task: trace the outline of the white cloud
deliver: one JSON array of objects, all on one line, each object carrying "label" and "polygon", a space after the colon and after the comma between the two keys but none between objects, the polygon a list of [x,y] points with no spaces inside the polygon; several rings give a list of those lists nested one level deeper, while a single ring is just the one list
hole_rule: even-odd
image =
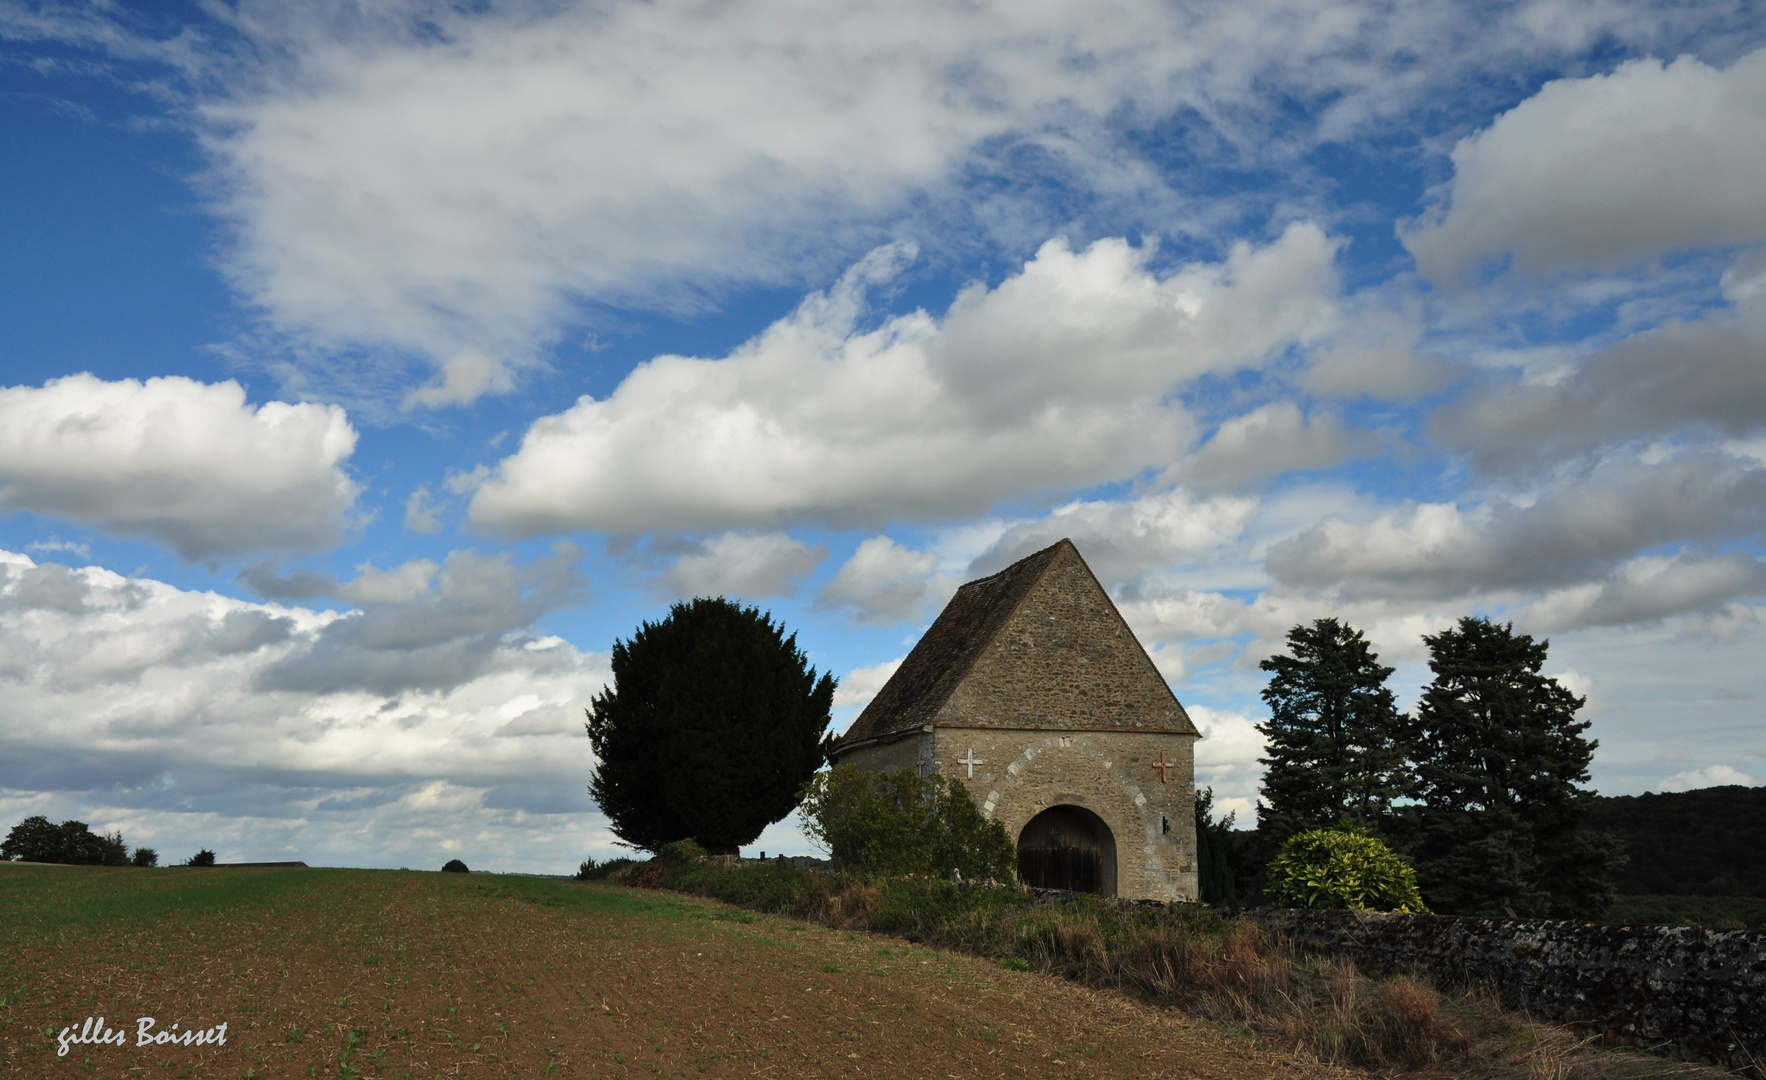
[{"label": "white cloud", "polygon": [[1728,765],[1719,764],[1700,769],[1680,772],[1668,779],[1663,786],[1663,791],[1683,791],[1710,787],[1730,785],[1755,786],[1754,778]]},{"label": "white cloud", "polygon": [[360,487],[342,468],[358,438],[340,407],[272,402],[252,407],[238,383],[204,384],[181,376],[108,382],[83,373],[49,381],[42,387],[0,387],[0,507],[56,516],[121,534],[152,538],[191,560],[258,550],[324,550],[340,541]]},{"label": "white cloud", "polygon": [[[1692,17],[1623,4],[1571,19],[1554,3],[1521,4],[1495,17],[1438,4],[1399,12],[1380,4],[1314,5],[1271,0],[1213,10],[1136,0],[1094,5],[904,3],[883,12],[850,5],[739,1],[723,4],[511,5],[469,11],[423,3],[341,11],[246,4],[228,25],[248,46],[215,57],[201,85],[227,88],[199,103],[217,203],[237,234],[228,264],[237,287],[277,328],[324,351],[359,345],[375,364],[384,348],[428,357],[437,377],[404,397],[407,406],[451,404],[500,388],[574,317],[581,302],[694,307],[726,285],[794,284],[891,235],[939,236],[990,229],[1013,244],[1069,226],[1073,199],[1057,211],[1023,196],[1040,172],[1120,217],[1205,228],[1205,216],[1157,176],[1124,133],[1180,114],[1243,152],[1283,162],[1318,139],[1339,141],[1410,110],[1465,73],[1507,69],[1600,40],[1648,44]],[[1308,129],[1270,140],[1272,126],[1292,126],[1294,102],[1317,107]],[[65,19],[68,40],[93,44],[92,20]]]},{"label": "white cloud", "polygon": [[838,733],[844,732],[887,682],[904,661],[903,657],[851,670],[839,678],[833,703],[834,719],[830,729]]},{"label": "white cloud", "polygon": [[333,595],[356,604],[397,604],[408,603],[427,593],[433,580],[441,567],[430,559],[416,559],[385,571],[378,570],[367,562],[358,567],[358,576],[338,587]]},{"label": "white cloud", "polygon": [[67,552],[78,556],[83,559],[90,559],[90,549],[88,544],[81,542],[63,541],[53,536],[50,540],[33,542],[26,545],[27,551],[54,552]]},{"label": "white cloud", "polygon": [[1470,264],[1512,253],[1516,267],[1533,270],[1610,267],[1680,249],[1766,241],[1766,123],[1766,50],[1760,50],[1721,71],[1687,55],[1666,64],[1654,59],[1628,61],[1606,75],[1555,81],[1454,148],[1450,205],[1442,216],[1409,229],[1403,237],[1425,274],[1441,282],[1455,281]]},{"label": "white cloud", "polygon": [[1594,682],[1592,678],[1573,669],[1565,669],[1556,673],[1546,672],[1547,676],[1554,679],[1572,693],[1578,696],[1592,700]]},{"label": "white cloud", "polygon": [[1071,538],[1106,588],[1137,578],[1147,571],[1182,557],[1208,553],[1236,540],[1257,507],[1257,500],[1246,497],[1202,498],[1184,489],[1122,501],[1081,501],[1059,506],[1045,518],[1011,527],[969,567],[971,575],[990,573],[1064,538]]},{"label": "white cloud", "polygon": [[1408,276],[1400,276],[1385,286],[1368,288],[1345,298],[1339,326],[1335,334],[1317,350],[1316,359],[1300,379],[1303,388],[1313,393],[1332,398],[1368,397],[1378,400],[1397,400],[1441,389],[1454,375],[1449,366],[1419,355],[1427,326],[1414,283]]},{"label": "white cloud", "polygon": [[1737,260],[1725,277],[1725,292],[1733,304],[1688,321],[1674,319],[1630,337],[1575,364],[1564,364],[1550,381],[1494,373],[1436,413],[1430,423],[1432,435],[1449,449],[1469,452],[1481,470],[1493,473],[1523,473],[1548,468],[1562,460],[1626,442],[1676,436],[1696,438],[1719,434],[1738,440],[1766,429],[1766,315],[1766,252],[1752,252]]},{"label": "white cloud", "polygon": [[508,364],[493,359],[478,350],[469,348],[458,351],[441,363],[439,377],[436,381],[408,392],[403,403],[406,409],[462,404],[468,403],[487,393],[503,393],[513,388],[513,378]]},{"label": "white cloud", "polygon": [[1162,278],[1145,269],[1146,251],[1109,239],[1078,253],[1056,240],[996,289],[965,289],[942,323],[921,312],[889,319],[873,331],[856,330],[865,285],[896,273],[909,250],[882,248],[855,267],[829,295],[812,295],[798,310],[722,360],[663,356],[637,367],[605,401],[583,396],[571,410],[535,422],[521,444],[478,488],[469,513],[474,525],[518,536],[573,529],[629,530],[774,525],[796,519],[846,524],[970,514],[1016,494],[1123,478],[1170,460],[1190,441],[1191,420],[1169,392],[1197,376],[1265,364],[1331,317],[1335,244],[1313,225],[1295,225],[1263,249],[1240,244],[1222,263],[1188,265]]},{"label": "white cloud", "polygon": [[[299,570],[282,577],[274,563],[266,562],[242,571],[237,579],[265,598],[286,600],[331,597],[358,605],[407,604],[427,594],[441,566],[429,559],[415,559],[383,572],[370,563],[359,564],[356,578],[341,583],[332,576]],[[456,552],[450,561],[463,557],[477,558],[469,553]]]},{"label": "white cloud", "polygon": [[1516,618],[1527,629],[1545,632],[1600,625],[1632,625],[1692,612],[1728,609],[1732,602],[1766,593],[1766,562],[1738,553],[1715,555],[1683,550],[1670,557],[1645,556],[1627,561],[1605,579],[1549,593],[1528,605]]},{"label": "white cloud", "polygon": [[861,709],[868,704],[894,674],[904,660],[905,656],[877,664],[853,669],[840,678],[834,701],[835,707]]},{"label": "white cloud", "polygon": [[407,498],[405,506],[404,526],[407,530],[418,533],[432,535],[440,532],[443,527],[438,514],[446,506],[446,499],[439,502],[434,500],[426,485],[419,485]]},{"label": "white cloud", "polygon": [[1214,788],[1214,814],[1219,817],[1230,811],[1237,814],[1236,827],[1247,828],[1254,824],[1257,793],[1265,767],[1258,760],[1266,750],[1267,740],[1256,728],[1254,719],[1241,714],[1198,706],[1186,706],[1186,710],[1202,735],[1195,747],[1196,785]]},{"label": "white cloud", "polygon": [[334,590],[340,595],[350,591],[361,608],[326,625],[314,637],[311,648],[290,655],[254,673],[254,685],[264,691],[328,692],[348,687],[390,696],[409,689],[441,690],[461,685],[495,669],[504,655],[518,649],[524,655],[539,656],[525,632],[542,614],[580,601],[587,587],[576,570],[581,552],[567,543],[558,543],[551,555],[520,566],[506,553],[488,556],[469,550],[452,552],[440,567],[421,559],[384,573],[368,569],[357,580]]},{"label": "white cloud", "polygon": [[[327,852],[351,862],[392,865],[452,834],[470,846],[479,827],[505,838],[522,834],[514,818],[526,813],[529,839],[499,847],[480,837],[480,855],[528,865],[561,833],[587,844],[595,829],[582,788],[594,761],[578,722],[583,708],[608,678],[605,657],[582,654],[564,642],[527,633],[523,617],[539,609],[521,595],[558,574],[545,560],[536,571],[461,552],[449,559],[432,594],[350,615],[239,601],[90,567],[77,571],[0,552],[0,768],[0,801],[45,800],[69,816],[110,815],[134,843],[236,844],[241,857],[263,858],[294,843],[301,859]],[[406,680],[370,688],[346,653],[415,657],[454,640],[468,641],[469,667],[445,679]],[[458,812],[442,817],[420,805],[438,798]],[[381,826],[390,830],[369,844],[361,831]],[[577,817],[545,821],[534,817],[565,810]]]},{"label": "white cloud", "polygon": [[680,556],[663,574],[660,581],[679,596],[726,596],[756,599],[790,594],[800,579],[812,571],[829,553],[824,545],[811,546],[781,533],[757,533],[733,532],[716,536],[699,544],[696,552]]},{"label": "white cloud", "polygon": [[[1587,474],[1571,474],[1530,502],[1494,501],[1467,511],[1454,504],[1413,504],[1384,511],[1366,523],[1333,518],[1273,546],[1267,568],[1283,584],[1327,592],[1345,599],[1448,599],[1507,589],[1533,589],[1601,582],[1634,556],[1655,545],[1723,542],[1755,534],[1766,519],[1766,472],[1726,457],[1690,453],[1651,465],[1625,459],[1609,460]],[[1728,558],[1718,562],[1638,563],[1631,572],[1646,577],[1672,570],[1673,591],[1659,591],[1671,578],[1656,577],[1641,613],[1674,594],[1686,602],[1710,603],[1710,586],[1722,580],[1749,589],[1757,571]],[[1621,603],[1616,592],[1605,603],[1615,617],[1638,600]]]},{"label": "white cloud", "polygon": [[1386,660],[1417,659],[1425,654],[1421,636],[1446,628],[1464,611],[1457,604],[1439,606],[1380,599],[1349,602],[1328,594],[1278,587],[1267,588],[1245,599],[1209,590],[1168,588],[1151,584],[1139,586],[1117,603],[1125,619],[1141,641],[1150,645],[1156,663],[1169,654],[1167,666],[1183,679],[1192,656],[1197,665],[1221,658],[1230,639],[1245,639],[1236,662],[1245,666],[1286,649],[1285,636],[1292,627],[1326,616],[1339,618],[1362,630]]},{"label": "white cloud", "polygon": [[886,536],[873,536],[861,542],[854,553],[817,595],[817,607],[851,610],[861,622],[879,625],[922,619],[930,605],[948,599],[958,583],[938,571],[940,559],[937,554],[905,548]]},{"label": "white cloud", "polygon": [[1202,448],[1166,470],[1165,478],[1212,489],[1227,488],[1290,471],[1322,469],[1343,461],[1354,452],[1357,440],[1344,431],[1335,417],[1327,413],[1304,418],[1298,406],[1289,400],[1271,404],[1223,422]]}]

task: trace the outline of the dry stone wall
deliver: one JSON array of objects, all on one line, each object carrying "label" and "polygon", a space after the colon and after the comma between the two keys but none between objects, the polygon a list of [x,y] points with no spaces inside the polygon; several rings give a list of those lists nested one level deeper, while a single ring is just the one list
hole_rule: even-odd
[{"label": "dry stone wall", "polygon": [[1528,920],[1476,919],[1333,911],[1259,911],[1251,917],[1303,948],[1324,952],[1374,972],[1415,971],[1444,986],[1485,986],[1500,995],[1504,1003],[1533,1017],[1578,1026],[1620,1042],[1666,1052],[1683,1059],[1750,1071],[1757,1076],[1766,1062],[1766,932]]}]

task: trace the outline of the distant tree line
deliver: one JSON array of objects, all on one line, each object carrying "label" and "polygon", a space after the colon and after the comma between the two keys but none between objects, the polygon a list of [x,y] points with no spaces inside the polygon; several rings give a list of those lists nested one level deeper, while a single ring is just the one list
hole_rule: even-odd
[{"label": "distant tree line", "polygon": [[[69,820],[56,825],[40,814],[25,819],[10,830],[0,846],[0,860],[72,865],[155,867],[159,865],[159,853],[152,847],[137,847],[131,853],[119,830],[96,835],[85,822]],[[205,848],[183,863],[188,866],[214,866],[216,858],[215,852]]]},{"label": "distant tree line", "polygon": [[1766,788],[1731,785],[1684,792],[1595,798],[1589,817],[1590,826],[1618,835],[1629,859],[1615,876],[1620,895],[1667,895],[1717,897],[1766,897]]},{"label": "distant tree line", "polygon": [[1585,701],[1541,671],[1549,644],[1485,619],[1468,617],[1438,634],[1424,636],[1434,677],[1413,715],[1401,713],[1386,683],[1394,669],[1381,663],[1360,631],[1332,617],[1294,627],[1287,636],[1288,654],[1269,657],[1260,666],[1272,676],[1262,695],[1272,715],[1258,727],[1268,740],[1257,830],[1233,834],[1198,805],[1204,900],[1229,900],[1261,890],[1263,870],[1288,839],[1311,830],[1341,828],[1377,838],[1409,860],[1428,907],[1443,913],[1543,917],[1597,917],[1616,897],[1613,873],[1625,860],[1620,839],[1590,821],[1597,797],[1585,787],[1595,744],[1577,713]]}]

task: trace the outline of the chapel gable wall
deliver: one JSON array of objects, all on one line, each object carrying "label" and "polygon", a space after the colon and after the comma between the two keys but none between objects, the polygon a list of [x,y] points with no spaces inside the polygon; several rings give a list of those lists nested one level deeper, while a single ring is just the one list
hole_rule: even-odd
[{"label": "chapel gable wall", "polygon": [[937,715],[937,724],[1026,726],[1053,729],[1192,730],[1186,715],[1147,656],[1074,549],[1067,544],[975,662]]}]

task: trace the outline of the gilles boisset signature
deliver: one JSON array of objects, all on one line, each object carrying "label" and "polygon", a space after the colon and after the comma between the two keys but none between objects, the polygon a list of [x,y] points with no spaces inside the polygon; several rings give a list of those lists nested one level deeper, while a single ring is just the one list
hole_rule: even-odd
[{"label": "gilles boisset signature", "polygon": [[[204,1030],[189,1029],[178,1031],[179,1024],[175,1023],[168,1029],[154,1030],[157,1020],[153,1017],[137,1018],[136,1046],[177,1044],[185,1046],[214,1044],[225,1045],[228,1024],[224,1022],[215,1027]],[[77,1034],[71,1026],[62,1029],[57,1037],[59,1044],[58,1056],[66,1056],[71,1045],[126,1045],[128,1034],[125,1029],[105,1030],[106,1020],[102,1017],[88,1017]]]}]

